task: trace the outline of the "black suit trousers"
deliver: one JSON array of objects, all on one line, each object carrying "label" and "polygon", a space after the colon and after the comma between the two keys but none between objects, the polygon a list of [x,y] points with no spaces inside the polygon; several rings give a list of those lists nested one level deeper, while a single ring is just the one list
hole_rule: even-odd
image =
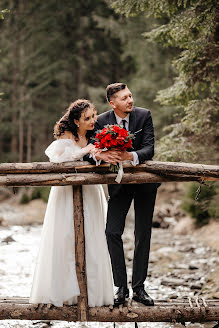
[{"label": "black suit trousers", "polygon": [[144,284],[147,274],[149,256],[151,233],[152,222],[155,200],[156,198],[157,188],[152,189],[150,192],[145,191],[144,185],[121,185],[108,185],[110,199],[109,199],[106,232],[108,246],[111,259],[114,281],[116,287],[127,286],[127,276],[122,238],[123,231],[124,231],[126,216],[130,207],[132,200],[134,200],[135,220],[135,228],[134,232],[135,240],[135,246],[133,262],[132,287],[134,291],[138,291]]}]

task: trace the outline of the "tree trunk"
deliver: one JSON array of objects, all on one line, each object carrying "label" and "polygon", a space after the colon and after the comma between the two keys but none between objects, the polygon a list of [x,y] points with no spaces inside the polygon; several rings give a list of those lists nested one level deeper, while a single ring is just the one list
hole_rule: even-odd
[{"label": "tree trunk", "polygon": [[[14,7],[15,12],[12,19],[15,21],[10,23],[13,24],[16,26],[16,40],[14,44],[13,55],[13,79],[12,100],[12,125],[11,146],[11,152],[13,155],[14,160],[18,160],[17,155],[18,140],[17,131],[17,123],[18,117],[17,113],[18,105],[18,89],[19,67],[19,41],[18,43],[19,37],[18,23],[17,21],[19,18],[19,8]],[[13,1],[10,4],[11,10],[14,6]]]},{"label": "tree trunk", "polygon": [[23,162],[24,150],[24,88],[25,87],[21,86],[21,93],[20,95],[21,99],[19,113],[19,162]]},{"label": "tree trunk", "polygon": [[27,162],[31,162],[31,156],[32,140],[32,124],[30,120],[28,121],[27,132],[27,155],[26,160]]},{"label": "tree trunk", "polygon": [[[13,155],[17,154],[17,146],[18,142],[17,137],[17,114],[18,98],[17,94],[18,94],[17,86],[18,68],[18,63],[19,59],[18,52],[19,54],[18,48],[18,44],[16,41],[15,45],[14,54],[14,58],[13,81],[12,100],[12,127],[11,146],[11,152]],[[14,157],[15,160],[18,160],[16,159],[18,158]]]},{"label": "tree trunk", "polygon": [[[77,82],[77,86],[78,90],[77,95],[78,98],[82,98],[84,94],[84,72],[84,65],[87,65],[84,62],[84,58],[85,36],[83,35],[81,35],[81,39],[79,43],[78,56],[78,67]],[[84,17],[82,16],[81,15],[79,19],[80,21],[78,28],[83,33],[82,28],[83,30],[84,21]]]},{"label": "tree trunk", "polygon": [[[24,72],[23,74],[24,66],[24,50],[23,37],[23,33],[21,29],[20,34],[20,53],[19,55],[20,59],[20,63],[22,70],[20,74],[21,78],[20,77],[20,81],[21,87],[20,85],[19,106],[19,162],[23,162],[24,154],[24,81]],[[23,14],[24,10],[24,0],[20,0],[18,3],[18,12]]]}]

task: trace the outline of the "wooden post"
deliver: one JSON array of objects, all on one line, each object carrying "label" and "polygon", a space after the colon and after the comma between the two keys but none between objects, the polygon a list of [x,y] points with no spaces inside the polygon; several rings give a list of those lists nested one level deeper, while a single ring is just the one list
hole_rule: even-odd
[{"label": "wooden post", "polygon": [[86,269],[85,248],[84,225],[83,210],[83,206],[82,185],[78,186],[73,186],[73,194],[74,216],[75,238],[75,250],[76,270],[80,291],[80,296],[78,297],[77,314],[78,312],[77,319],[79,321],[88,321],[88,306],[87,283]]}]

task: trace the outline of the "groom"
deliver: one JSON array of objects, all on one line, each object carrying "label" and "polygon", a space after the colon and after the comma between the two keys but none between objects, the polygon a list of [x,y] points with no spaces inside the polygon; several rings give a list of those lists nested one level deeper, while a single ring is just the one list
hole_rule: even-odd
[{"label": "groom", "polygon": [[[134,200],[135,219],[135,246],[133,264],[132,284],[134,300],[150,306],[154,304],[153,300],[144,289],[144,284],[147,274],[153,213],[158,184],[152,183],[131,185],[129,184],[118,184],[108,185],[109,197],[106,231],[107,242],[111,259],[114,281],[115,284],[118,288],[114,302],[116,306],[125,303],[125,299],[129,297],[129,293],[122,238],[121,237],[124,231],[126,216],[130,207],[132,200]],[[115,83],[107,86],[106,90],[107,94],[107,99],[112,109],[98,116],[95,126],[96,131],[101,129],[108,124],[119,124],[133,133],[138,131],[133,142],[133,150],[129,152],[125,151],[105,151],[96,156],[96,160],[101,160],[112,163],[128,160],[134,165],[142,163],[146,160],[151,160],[154,154],[154,136],[153,125],[150,110],[133,106],[133,96],[125,83]]]}]

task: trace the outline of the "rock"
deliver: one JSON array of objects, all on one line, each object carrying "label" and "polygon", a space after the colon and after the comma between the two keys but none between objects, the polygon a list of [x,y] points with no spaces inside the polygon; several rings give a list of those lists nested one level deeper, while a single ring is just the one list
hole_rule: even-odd
[{"label": "rock", "polygon": [[219,299],[219,291],[217,292],[212,293],[212,298],[217,299]]},{"label": "rock", "polygon": [[2,240],[2,243],[7,243],[7,244],[12,242],[16,242],[15,241],[12,236],[8,236]]},{"label": "rock", "polygon": [[198,259],[196,262],[200,264],[208,264],[209,263],[209,259],[208,259],[200,258],[202,259]]},{"label": "rock", "polygon": [[15,224],[19,224],[20,220],[21,221],[23,214],[23,213],[13,206],[12,206],[8,204],[1,204],[0,212],[1,220],[1,224],[2,226],[6,226]]},{"label": "rock", "polygon": [[155,228],[160,228],[160,226],[161,222],[155,219],[154,221],[153,219],[152,227]]},{"label": "rock", "polygon": [[165,223],[169,225],[170,226],[175,226],[177,223],[176,219],[173,217],[164,217],[164,219],[163,219]]},{"label": "rock", "polygon": [[181,235],[185,235],[189,234],[194,231],[195,227],[194,222],[190,217],[184,217],[174,226],[173,231],[175,233]]},{"label": "rock", "polygon": [[185,281],[182,279],[172,278],[168,278],[170,279],[163,279],[161,282],[162,285],[174,287],[172,286],[183,286],[185,285]]},{"label": "rock", "polygon": [[198,255],[202,255],[206,254],[206,249],[207,251],[206,247],[197,247],[196,249],[195,247],[194,253]]},{"label": "rock", "polygon": [[179,250],[180,252],[185,253],[194,253],[195,251],[195,247],[193,246],[182,246],[184,247],[180,247]]},{"label": "rock", "polygon": [[129,251],[125,254],[126,258],[128,261],[132,261],[133,259],[133,251],[131,251],[133,250]]},{"label": "rock", "polygon": [[202,285],[199,283],[195,283],[197,284],[191,284],[190,287],[192,289],[196,289],[201,290],[202,289]]},{"label": "rock", "polygon": [[209,223],[201,228],[195,230],[193,235],[199,240],[204,243],[213,248],[219,252],[219,240],[218,236],[219,226],[219,221],[217,220],[213,220],[212,218]]},{"label": "rock", "polygon": [[174,252],[174,248],[170,247],[163,247],[159,249],[158,248],[157,253],[165,254],[169,253],[173,253]]},{"label": "rock", "polygon": [[177,270],[187,270],[188,269],[188,265],[187,264],[179,263],[175,263],[168,266],[171,268],[173,268]]},{"label": "rock", "polygon": [[159,261],[159,259],[155,254],[154,256],[154,252],[151,252],[150,256],[149,257],[149,263],[155,263]]},{"label": "rock", "polygon": [[0,190],[0,201],[2,201],[11,197],[13,194],[11,190],[8,189],[10,188],[2,187],[1,185]]},{"label": "rock", "polygon": [[46,328],[51,327],[52,323],[48,320],[43,320],[45,321],[36,321],[32,324],[37,326],[35,327],[37,328]]},{"label": "rock", "polygon": [[177,299],[178,297],[178,295],[174,293],[175,294],[170,295],[169,298],[170,299]]},{"label": "rock", "polygon": [[40,199],[36,199],[26,204],[22,204],[17,205],[17,204],[13,205],[13,206],[6,203],[2,204],[1,205],[0,211],[1,223],[2,226],[21,225],[25,225],[37,223],[37,224],[41,224],[43,221],[44,216],[46,207],[46,203],[45,203]]},{"label": "rock", "polygon": [[160,190],[157,198],[157,202],[155,206],[154,218],[153,223],[153,227],[160,228],[164,228],[164,229],[175,226],[178,220],[186,215],[184,213],[180,208],[181,202],[181,200],[175,199],[175,196],[173,199],[173,195],[168,195],[168,199],[161,203],[159,197],[161,195]]},{"label": "rock", "polygon": [[191,264],[189,266],[189,270],[195,270],[200,269],[196,266]]}]

